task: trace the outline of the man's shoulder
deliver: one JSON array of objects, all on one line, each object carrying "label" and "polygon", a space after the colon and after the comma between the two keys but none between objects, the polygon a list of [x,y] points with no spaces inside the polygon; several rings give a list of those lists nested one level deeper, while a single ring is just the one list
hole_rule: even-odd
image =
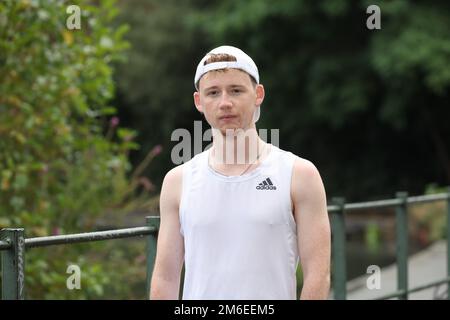
[{"label": "man's shoulder", "polygon": [[180,196],[182,187],[183,179],[183,171],[184,163],[173,168],[167,172],[164,178],[162,185],[160,196],[160,203],[169,204],[174,207],[178,207],[180,200]]},{"label": "man's shoulder", "polygon": [[317,168],[314,163],[310,160],[294,155],[295,157],[293,168],[294,177],[304,180],[306,179],[308,180],[313,178],[318,175],[319,175],[319,172]]},{"label": "man's shoulder", "polygon": [[167,180],[168,183],[181,183],[182,181],[183,176],[183,172],[187,167],[191,167],[191,168],[197,164],[201,159],[207,155],[207,150],[204,151],[195,155],[194,157],[187,161],[179,165],[178,165],[167,172],[165,177],[164,180],[168,179]]},{"label": "man's shoulder", "polygon": [[302,201],[306,198],[315,199],[323,188],[323,184],[321,176],[318,169],[312,161],[296,156],[296,158],[293,167],[292,179],[291,184],[292,188],[291,190],[294,201],[296,199]]},{"label": "man's shoulder", "polygon": [[181,164],[169,170],[166,174],[164,178],[164,183],[171,185],[181,183],[182,181],[183,173],[183,169],[186,164],[186,163],[182,164]]},{"label": "man's shoulder", "polygon": [[320,176],[318,169],[312,161],[305,158],[301,157],[290,151],[284,150],[280,148],[277,148],[279,153],[283,155],[284,157],[288,157],[290,162],[292,163],[292,181],[294,184],[299,183],[304,185]]}]

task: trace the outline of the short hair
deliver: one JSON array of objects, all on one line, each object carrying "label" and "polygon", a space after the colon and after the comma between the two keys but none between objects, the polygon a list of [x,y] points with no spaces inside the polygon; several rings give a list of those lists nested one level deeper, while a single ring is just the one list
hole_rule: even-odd
[{"label": "short hair", "polygon": [[[237,61],[236,57],[232,55],[224,53],[214,54],[215,53],[210,53],[209,55],[208,53],[208,58],[204,61],[204,65],[217,62],[222,62]],[[256,86],[257,83],[253,76],[242,70],[240,70],[248,74],[253,85]],[[229,69],[218,69],[212,71],[222,71],[222,72],[227,70]]]}]

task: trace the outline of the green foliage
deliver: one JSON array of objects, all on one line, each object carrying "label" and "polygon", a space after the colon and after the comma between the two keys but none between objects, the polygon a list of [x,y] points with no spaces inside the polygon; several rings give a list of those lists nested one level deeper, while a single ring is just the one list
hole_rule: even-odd
[{"label": "green foliage", "polygon": [[[26,293],[27,299],[50,299],[54,300],[71,299],[142,299],[146,297],[145,289],[146,263],[144,254],[145,250],[145,241],[136,242],[132,241],[116,240],[98,243],[71,245],[70,248],[62,246],[55,247],[34,249],[27,252],[26,258]],[[80,269],[80,289],[69,290],[65,284],[71,274],[66,272],[69,265],[77,265]],[[53,258],[53,260],[42,259],[42,257]]]},{"label": "green foliage", "polygon": [[[108,104],[115,94],[112,62],[123,61],[124,51],[129,45],[123,39],[127,26],[114,27],[112,22],[118,12],[115,1],[69,1],[7,0],[0,2],[0,227],[25,227],[27,237],[64,233],[92,231],[95,222],[101,214],[121,208],[125,195],[129,195],[131,184],[127,175],[131,168],[128,159],[129,150],[135,150],[139,146],[134,142],[135,132],[124,128],[117,130],[117,124],[108,120],[117,110]],[[126,287],[116,291],[106,290],[113,283],[120,283],[117,273],[126,270],[119,257],[114,257],[112,265],[103,265],[85,256],[90,251],[68,248],[58,248],[46,251],[32,250],[27,253],[27,293],[29,298],[100,298],[108,294],[129,293],[132,288]],[[69,260],[78,263],[84,272],[83,282],[85,289],[75,295],[66,289],[55,295],[56,288],[65,288],[66,270]],[[66,26],[67,14],[66,7],[75,4],[81,8],[81,30],[69,30]],[[106,248],[92,245],[91,250],[99,250],[97,257]],[[117,265],[124,267],[117,270]]]},{"label": "green foliage", "polygon": [[376,223],[372,221],[367,226],[365,232],[365,243],[370,253],[371,253],[375,254],[379,252],[381,246],[380,239],[380,229],[377,223]]},{"label": "green foliage", "polygon": [[296,276],[297,286],[296,291],[298,299],[301,295],[302,290],[303,286],[303,272],[300,262],[299,264],[296,271]]},{"label": "green foliage", "polygon": [[397,15],[387,15],[395,19],[393,23],[387,25],[387,30],[376,37],[373,43],[372,57],[374,66],[384,78],[400,81],[406,78],[413,80],[418,71],[422,74],[424,83],[433,92],[442,95],[450,82],[450,44],[447,31],[450,26],[450,20],[447,13],[433,6],[419,5],[414,6],[410,5]]},{"label": "green foliage", "polygon": [[[447,235],[447,229],[448,225],[447,221],[448,217],[448,202],[443,201],[439,203],[432,203],[428,205],[426,213],[419,222],[428,228],[430,241],[434,241],[444,239],[446,239]],[[439,187],[436,183],[432,183],[427,185],[425,190],[425,194],[436,194],[449,193],[450,191],[449,186],[443,187]]]},{"label": "green foliage", "polygon": [[383,32],[374,37],[371,46],[370,62],[378,74],[388,86],[385,100],[381,107],[380,114],[383,119],[398,128],[406,128],[406,122],[405,115],[409,113],[408,111],[415,108],[413,98],[421,86],[431,94],[443,98],[450,82],[450,43],[447,30],[450,26],[450,20],[447,13],[438,7],[421,4],[414,5],[403,1],[396,1],[402,4],[395,9],[387,10],[385,15],[389,22]]}]

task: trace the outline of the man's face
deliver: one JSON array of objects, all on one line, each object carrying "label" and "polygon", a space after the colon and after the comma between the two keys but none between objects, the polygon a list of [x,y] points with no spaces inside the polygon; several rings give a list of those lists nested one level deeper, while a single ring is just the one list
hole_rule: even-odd
[{"label": "man's face", "polygon": [[221,71],[211,71],[207,73],[200,79],[199,86],[199,91],[194,93],[194,101],[197,108],[200,112],[203,112],[207,121],[213,128],[219,129],[224,135],[227,129],[247,129],[254,126],[253,115],[257,107],[261,106],[264,96],[264,89],[262,85],[254,85],[251,80],[249,74],[237,69],[229,69]]}]

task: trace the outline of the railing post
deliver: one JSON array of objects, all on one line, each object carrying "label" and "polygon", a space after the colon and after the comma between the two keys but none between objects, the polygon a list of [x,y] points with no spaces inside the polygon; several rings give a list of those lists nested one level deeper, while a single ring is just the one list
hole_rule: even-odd
[{"label": "railing post", "polygon": [[[447,242],[447,277],[450,277],[450,185],[447,189],[447,228],[446,232]],[[447,299],[450,299],[450,282],[447,282]]]},{"label": "railing post", "polygon": [[150,292],[151,279],[154,265],[156,256],[157,242],[157,233],[159,229],[160,220],[160,216],[147,216],[146,219],[146,224],[147,226],[156,228],[156,231],[147,236],[147,246],[146,250],[147,260],[146,285],[146,290],[147,298],[149,298]]},{"label": "railing post", "polygon": [[331,215],[332,237],[332,248],[333,284],[334,298],[337,300],[346,300],[346,284],[347,280],[346,263],[346,250],[345,246],[346,238],[344,211],[345,198],[333,198],[331,203],[339,207],[338,211],[333,211]]},{"label": "railing post", "polygon": [[396,208],[396,230],[397,264],[397,286],[398,290],[404,291],[404,294],[400,295],[398,299],[404,300],[408,299],[408,233],[407,205],[408,192],[397,192],[396,196],[401,202]]},{"label": "railing post", "polygon": [[8,228],[0,230],[0,240],[11,243],[11,248],[7,250],[3,250],[1,253],[2,279],[2,300],[24,300],[24,262],[25,248],[24,229],[22,228],[14,229]]}]

